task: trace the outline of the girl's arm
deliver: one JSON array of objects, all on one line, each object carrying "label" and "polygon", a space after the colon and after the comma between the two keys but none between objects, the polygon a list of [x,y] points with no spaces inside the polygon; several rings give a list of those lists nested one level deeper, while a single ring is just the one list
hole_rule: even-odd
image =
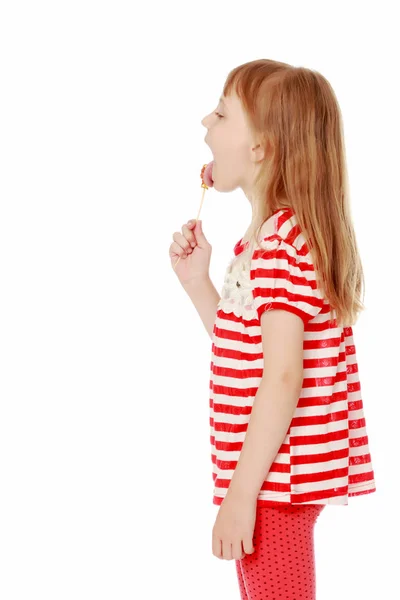
[{"label": "girl's arm", "polygon": [[237,465],[230,484],[228,495],[233,496],[240,501],[255,501],[273,462],[286,436],[301,393],[303,378],[303,346],[304,324],[298,316],[284,310],[271,310],[263,313],[261,321],[264,368],[262,379],[255,397],[245,438]]},{"label": "girl's arm", "polygon": [[211,339],[213,338],[213,329],[217,310],[217,306],[220,300],[220,296],[209,277],[204,278],[184,285],[183,286],[193,303]]}]

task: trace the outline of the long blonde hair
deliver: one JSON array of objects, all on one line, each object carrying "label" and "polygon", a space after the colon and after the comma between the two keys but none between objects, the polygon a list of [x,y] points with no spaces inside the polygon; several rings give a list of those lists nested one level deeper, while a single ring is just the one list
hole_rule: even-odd
[{"label": "long blonde hair", "polygon": [[338,325],[351,326],[365,307],[360,298],[362,284],[364,292],[364,276],[351,217],[342,117],[336,96],[329,82],[319,72],[267,59],[258,59],[238,66],[229,73],[223,89],[224,96],[229,96],[232,90],[241,101],[250,129],[265,150],[265,157],[253,188],[253,221],[245,234],[255,243],[262,225],[271,214],[283,207],[289,207],[293,210],[311,253],[316,271],[317,281],[336,316]]}]

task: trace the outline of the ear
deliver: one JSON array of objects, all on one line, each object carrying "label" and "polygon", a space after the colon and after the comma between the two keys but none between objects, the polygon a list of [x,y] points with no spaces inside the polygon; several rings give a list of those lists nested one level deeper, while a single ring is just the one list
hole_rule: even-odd
[{"label": "ear", "polygon": [[260,162],[264,160],[266,155],[265,150],[262,146],[261,143],[257,143],[252,147],[251,151],[252,155],[252,161],[256,163]]},{"label": "ear", "polygon": [[266,160],[270,160],[273,154],[273,149],[271,141],[266,135],[263,139],[258,135],[254,134],[252,140],[252,144],[253,144],[251,149],[252,159],[255,162]]}]

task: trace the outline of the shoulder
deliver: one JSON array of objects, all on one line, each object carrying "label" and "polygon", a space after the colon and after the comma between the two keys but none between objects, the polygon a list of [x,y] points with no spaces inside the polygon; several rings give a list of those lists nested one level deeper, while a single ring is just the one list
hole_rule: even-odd
[{"label": "shoulder", "polygon": [[306,240],[300,228],[294,211],[290,208],[283,208],[276,212],[264,222],[260,230],[258,238],[258,243],[261,248],[269,249],[272,246],[282,245],[291,247],[299,257],[304,257],[309,255],[309,250],[307,246]]}]

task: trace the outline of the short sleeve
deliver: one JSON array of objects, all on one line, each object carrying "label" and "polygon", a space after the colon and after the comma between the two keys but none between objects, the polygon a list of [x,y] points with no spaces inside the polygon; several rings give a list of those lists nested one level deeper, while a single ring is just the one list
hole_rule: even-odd
[{"label": "short sleeve", "polygon": [[254,249],[251,257],[250,278],[255,308],[260,320],[264,311],[276,309],[286,310],[298,315],[305,324],[310,320],[318,315],[324,305],[324,300],[317,286],[314,268],[309,254],[305,256],[300,256],[295,247],[285,241],[276,234],[262,240],[259,244],[259,248]]}]

